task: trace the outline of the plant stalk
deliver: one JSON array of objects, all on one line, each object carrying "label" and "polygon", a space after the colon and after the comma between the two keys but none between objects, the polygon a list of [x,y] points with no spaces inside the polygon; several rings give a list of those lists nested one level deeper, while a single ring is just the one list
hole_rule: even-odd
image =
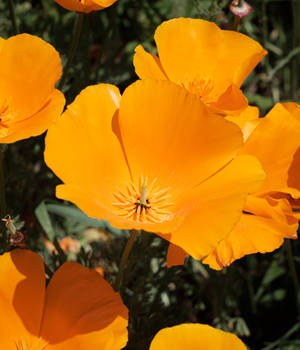
[{"label": "plant stalk", "polygon": [[13,27],[14,33],[15,35],[19,33],[16,17],[15,12],[15,8],[14,1],[12,0],[8,0],[9,6],[10,15]]},{"label": "plant stalk", "polygon": [[121,287],[123,276],[124,270],[127,264],[128,258],[133,246],[134,241],[138,233],[139,232],[135,230],[131,230],[129,239],[128,240],[122,255],[119,270],[116,279],[114,287],[115,291],[119,292]]},{"label": "plant stalk", "polygon": [[65,65],[62,77],[58,85],[58,89],[62,89],[63,86],[65,82],[68,72],[70,68],[77,49],[81,32],[82,28],[83,21],[84,15],[83,13],[78,13],[77,16],[74,28],[73,36],[71,45],[69,53],[66,64]]},{"label": "plant stalk", "polygon": [[298,277],[294,260],[292,250],[291,243],[289,239],[287,239],[285,243],[285,246],[287,254],[288,263],[290,271],[290,272],[294,286],[295,291],[296,295],[297,303],[297,309],[299,314],[300,312],[300,285]]}]

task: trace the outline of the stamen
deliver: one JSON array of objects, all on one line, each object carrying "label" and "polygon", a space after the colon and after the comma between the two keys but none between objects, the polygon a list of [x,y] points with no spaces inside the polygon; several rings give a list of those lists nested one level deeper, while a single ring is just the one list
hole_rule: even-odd
[{"label": "stamen", "polygon": [[198,96],[206,103],[213,102],[215,98],[213,95],[214,84],[211,78],[200,76],[195,76],[194,78],[184,83],[182,83],[183,87],[184,87],[193,94],[197,95]]},{"label": "stamen", "polygon": [[141,175],[139,181],[139,191],[133,183],[127,184],[124,191],[119,190],[118,193],[112,193],[115,201],[111,204],[119,209],[118,214],[119,215],[128,219],[139,222],[150,222],[155,223],[164,221],[168,219],[172,216],[172,212],[165,210],[175,204],[170,202],[170,194],[168,194],[169,189],[159,189],[156,184],[157,180],[156,178],[149,184],[148,178]]}]

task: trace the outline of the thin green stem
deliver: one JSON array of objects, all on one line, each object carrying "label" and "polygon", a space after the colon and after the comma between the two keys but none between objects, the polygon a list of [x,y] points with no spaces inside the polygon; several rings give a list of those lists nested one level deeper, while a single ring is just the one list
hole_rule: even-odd
[{"label": "thin green stem", "polygon": [[84,15],[83,13],[78,13],[77,16],[75,24],[73,36],[71,45],[69,53],[66,64],[64,68],[63,74],[61,79],[58,85],[58,89],[62,88],[65,82],[68,72],[70,68],[77,49],[81,32],[82,28],[83,21]]},{"label": "thin green stem", "polygon": [[15,9],[14,1],[12,0],[8,0],[9,5],[10,15],[13,27],[14,33],[14,34],[18,34],[19,32],[17,22],[16,20]]},{"label": "thin green stem", "polygon": [[7,214],[6,210],[6,206],[5,185],[4,169],[3,164],[3,148],[4,147],[0,146],[0,216],[1,224],[0,222],[2,234],[1,235],[2,247],[0,248],[6,249],[7,241],[7,235],[5,226],[3,221],[2,220],[6,215]]},{"label": "thin green stem", "polygon": [[233,28],[235,31],[239,31],[239,29],[240,17],[235,15],[234,18]]},{"label": "thin green stem", "polygon": [[298,312],[300,312],[300,285],[298,277],[294,260],[292,250],[291,243],[289,239],[285,241],[285,246],[287,254],[288,263],[290,271],[291,276],[293,281],[295,291],[297,300],[297,304]]},{"label": "thin green stem", "polygon": [[128,240],[122,255],[119,270],[116,279],[114,287],[115,291],[119,292],[121,287],[124,270],[126,266],[128,259],[130,253],[132,249],[134,241],[138,233],[139,232],[135,230],[131,230],[130,236]]}]

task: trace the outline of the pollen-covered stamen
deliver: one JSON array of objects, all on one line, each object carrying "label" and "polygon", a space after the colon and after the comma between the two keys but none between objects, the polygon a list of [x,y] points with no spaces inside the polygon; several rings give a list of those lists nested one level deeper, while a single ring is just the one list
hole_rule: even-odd
[{"label": "pollen-covered stamen", "polygon": [[200,76],[195,76],[193,79],[187,80],[187,82],[182,83],[183,87],[185,87],[191,93],[196,95],[202,99],[205,103],[213,102],[214,98],[213,93],[214,88],[214,84],[211,78]]},{"label": "pollen-covered stamen", "polygon": [[152,222],[154,223],[161,222],[168,219],[173,214],[166,209],[173,205],[170,201],[170,196],[168,193],[168,189],[160,190],[156,184],[157,179],[154,179],[149,185],[148,181],[148,177],[145,178],[141,175],[138,190],[133,182],[126,186],[126,190],[124,191],[119,190],[119,192],[112,194],[117,201],[112,204],[119,209],[119,215],[128,219],[139,222]]},{"label": "pollen-covered stamen", "polygon": [[38,339],[34,339],[36,340],[30,343],[30,344],[23,339],[19,339],[15,344],[16,346],[16,350],[45,350],[48,344],[43,339],[39,338]]}]

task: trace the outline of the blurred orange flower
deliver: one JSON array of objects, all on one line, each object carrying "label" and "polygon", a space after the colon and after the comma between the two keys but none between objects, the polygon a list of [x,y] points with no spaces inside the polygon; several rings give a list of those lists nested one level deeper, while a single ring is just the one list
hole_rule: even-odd
[{"label": "blurred orange flower", "polygon": [[23,139],[42,134],[49,126],[62,112],[65,102],[64,96],[59,90],[55,89],[55,85],[61,75],[61,62],[58,52],[49,44],[37,37],[26,34],[21,34],[5,40],[0,37],[0,58],[1,62],[0,69],[0,143],[11,143]]},{"label": "blurred orange flower", "polygon": [[103,10],[104,9],[110,6],[116,2],[118,0],[56,0],[54,1],[63,7],[68,10],[75,11],[81,13],[89,13],[93,11]]},{"label": "blurred orange flower", "polygon": [[149,350],[163,350],[167,349],[178,350],[231,350],[246,350],[246,347],[240,339],[235,335],[212,327],[204,324],[190,324],[182,324],[160,330],[155,336],[152,341]]},{"label": "blurred orange flower", "polygon": [[[212,268],[219,270],[236,260],[248,254],[270,252],[278,248],[283,244],[284,238],[297,239],[298,222],[300,218],[299,212],[292,211],[300,209],[300,202],[300,106],[295,103],[287,103],[285,104],[277,104],[268,114],[265,118],[258,118],[258,108],[249,106],[240,116],[225,117],[240,126],[246,142],[240,153],[254,156],[258,158],[267,176],[262,188],[254,194],[248,196],[243,215],[226,239],[220,241],[216,249],[202,261]],[[171,244],[168,250],[167,263],[168,267],[183,264],[187,253],[179,247]]]},{"label": "blurred orange flower", "polygon": [[201,19],[177,18],[162,23],[157,29],[154,37],[157,47],[159,57],[146,52],[141,45],[137,47],[134,58],[134,64],[137,75],[142,79],[149,78],[163,80],[170,80],[184,87],[192,93],[200,97],[203,102],[219,113],[234,113],[239,112],[249,104],[239,88],[246,78],[262,58],[266,55],[267,51],[263,49],[259,43],[238,32],[220,29],[216,24]]},{"label": "blurred orange flower", "polygon": [[0,256],[0,296],[1,309],[0,330],[0,348],[8,349],[26,350],[30,349],[43,350],[66,350],[104,349],[120,350],[127,344],[127,325],[128,321],[127,309],[123,304],[119,294],[115,293],[108,283],[102,278],[98,272],[88,269],[76,263],[68,262],[61,266],[45,289],[45,275],[43,261],[39,255],[29,250],[18,249]]},{"label": "blurred orange flower", "polygon": [[219,116],[211,114],[201,100],[181,87],[169,81],[144,80],[136,82],[126,89],[122,97],[115,86],[102,84],[85,88],[48,132],[46,139],[45,160],[47,164],[66,184],[57,186],[56,196],[72,201],[90,216],[110,221],[113,226],[122,229],[140,229],[160,234],[166,239],[180,246],[193,256],[198,259],[210,253],[221,239],[226,237],[240,217],[245,200],[248,194],[258,190],[262,183],[265,175],[255,157],[246,155],[235,157],[243,142],[241,131],[236,125]]}]

